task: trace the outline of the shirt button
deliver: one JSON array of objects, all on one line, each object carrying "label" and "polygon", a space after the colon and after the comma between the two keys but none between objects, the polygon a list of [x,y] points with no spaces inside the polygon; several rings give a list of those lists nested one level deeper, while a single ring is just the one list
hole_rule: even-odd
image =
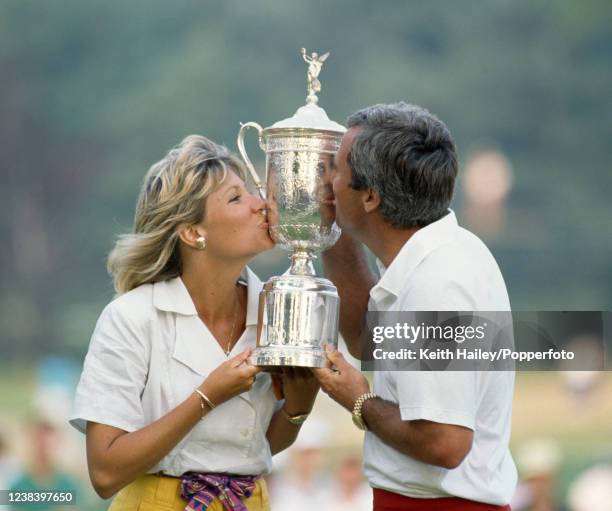
[{"label": "shirt button", "polygon": [[247,437],[249,433],[248,429],[245,429],[241,430],[241,435],[244,439],[245,438]]}]

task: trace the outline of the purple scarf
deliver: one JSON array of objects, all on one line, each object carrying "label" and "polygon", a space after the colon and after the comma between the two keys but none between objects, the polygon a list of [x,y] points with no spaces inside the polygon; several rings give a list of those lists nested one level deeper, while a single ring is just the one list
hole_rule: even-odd
[{"label": "purple scarf", "polygon": [[188,472],[181,477],[181,496],[188,501],[185,511],[205,511],[217,496],[226,511],[249,511],[240,499],[250,497],[256,486],[256,482],[261,476],[234,476],[226,474],[205,474],[193,472]]}]

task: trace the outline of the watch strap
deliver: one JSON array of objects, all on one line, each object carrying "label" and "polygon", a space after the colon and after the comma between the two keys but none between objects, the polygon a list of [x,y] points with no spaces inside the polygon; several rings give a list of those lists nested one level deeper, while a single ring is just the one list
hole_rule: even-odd
[{"label": "watch strap", "polygon": [[377,398],[377,394],[370,392],[363,394],[359,396],[355,402],[352,413],[353,421],[359,428],[363,430],[367,430],[367,426],[364,421],[362,415],[362,411],[363,405],[366,401],[370,399]]}]

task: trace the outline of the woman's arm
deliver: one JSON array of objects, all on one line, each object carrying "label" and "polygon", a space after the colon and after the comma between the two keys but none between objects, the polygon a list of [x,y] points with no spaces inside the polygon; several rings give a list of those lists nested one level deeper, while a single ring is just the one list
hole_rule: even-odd
[{"label": "woman's arm", "polygon": [[[130,433],[114,427],[93,422],[87,423],[87,455],[90,478],[97,493],[103,498],[108,498],[154,466],[174,448],[180,441],[210,409],[206,405],[202,410],[201,399],[195,392],[183,402],[161,418],[141,429]],[[251,352],[249,347],[244,352],[220,365],[209,375],[199,388],[215,405],[219,404],[249,389],[253,385],[255,374],[261,370],[255,366],[244,364]]]},{"label": "woman's arm", "polygon": [[115,427],[88,421],[86,433],[88,468],[93,487],[101,498],[109,498],[122,488],[154,466],[174,448],[178,443],[209,410],[207,406],[202,411],[199,396],[194,392],[191,396],[170,412],[151,424],[139,430],[129,433]]},{"label": "woman's arm", "polygon": [[[267,431],[266,436],[270,446],[271,454],[274,455],[292,445],[297,437],[301,426],[289,422],[280,409],[273,416]],[[298,414],[289,414],[293,416]]]},{"label": "woman's arm", "polygon": [[285,367],[281,377],[282,392],[285,400],[282,408],[277,411],[273,416],[266,434],[273,455],[289,447],[296,439],[302,425],[295,425],[287,419],[287,416],[310,414],[319,389],[319,382],[308,368],[299,368]]}]

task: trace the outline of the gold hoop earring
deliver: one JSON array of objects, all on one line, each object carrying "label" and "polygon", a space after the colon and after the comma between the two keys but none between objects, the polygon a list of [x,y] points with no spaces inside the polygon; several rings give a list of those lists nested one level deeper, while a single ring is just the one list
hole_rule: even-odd
[{"label": "gold hoop earring", "polygon": [[205,237],[201,236],[196,239],[196,248],[199,250],[204,250],[206,247],[206,241]]}]

